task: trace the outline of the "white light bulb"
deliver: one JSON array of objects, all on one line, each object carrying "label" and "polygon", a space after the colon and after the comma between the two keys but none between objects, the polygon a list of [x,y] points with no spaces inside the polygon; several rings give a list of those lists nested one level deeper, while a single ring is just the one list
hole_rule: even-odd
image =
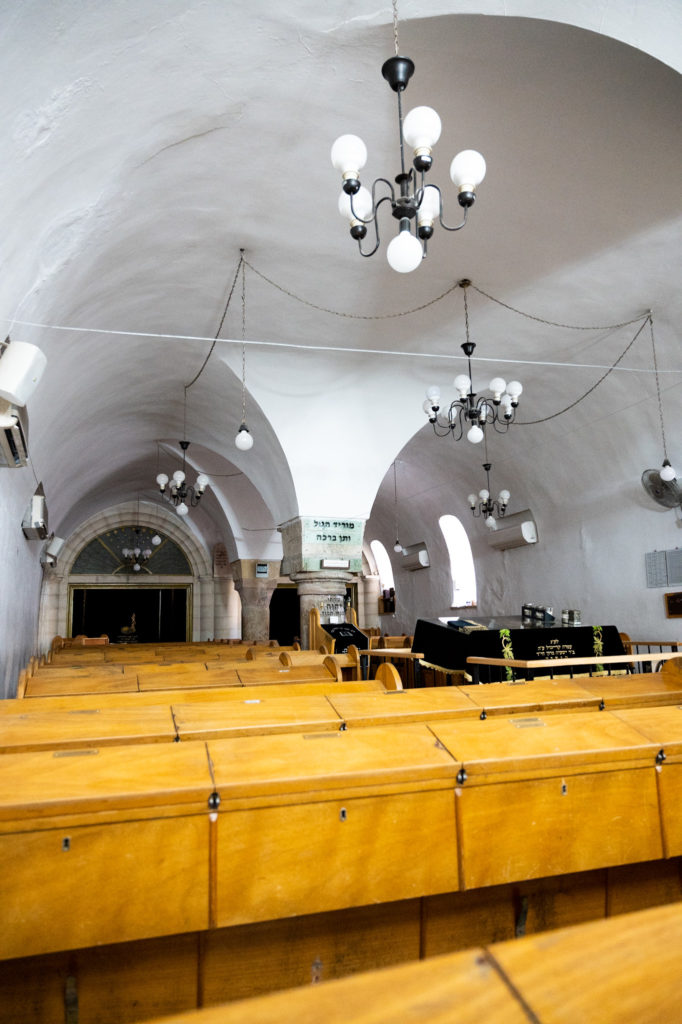
[{"label": "white light bulb", "polygon": [[403,121],[403,136],[408,145],[414,149],[431,149],[441,136],[441,119],[435,110],[426,106],[418,106],[408,112]]},{"label": "white light bulb", "polygon": [[423,256],[423,250],[421,242],[407,230],[401,230],[388,245],[386,254],[389,265],[398,273],[408,273],[416,269],[421,263]]},{"label": "white light bulb", "polygon": [[338,200],[338,207],[339,213],[350,221],[359,220],[367,220],[371,218],[373,206],[371,194],[368,189],[362,186],[357,193],[352,196],[352,210],[351,207],[351,196],[342,190]]},{"label": "white light bulb", "polygon": [[401,544],[399,540],[396,540],[395,544],[394,545],[394,551],[397,553],[402,553],[403,549]]},{"label": "white light bulb", "polygon": [[132,553],[129,548],[124,548],[123,550],[122,548],[122,553],[123,557],[127,558]]},{"label": "white light bulb", "polygon": [[440,192],[433,186],[428,186],[424,189],[422,199],[417,212],[417,216],[418,224],[428,223],[432,223],[440,218]]},{"label": "white light bulb", "polygon": [[199,474],[197,478],[196,484],[198,489],[202,491],[209,485],[210,481],[208,477],[204,474]]},{"label": "white light bulb", "polygon": [[181,516],[186,516],[189,511],[188,506],[183,502],[181,502],[176,509],[177,514]]},{"label": "white light bulb", "polygon": [[507,490],[501,490],[499,494],[499,499],[500,503],[504,505],[508,504],[510,497],[510,492]]},{"label": "white light bulb", "polygon": [[245,424],[242,424],[235,438],[235,446],[241,451],[249,451],[253,446],[254,442],[253,438]]},{"label": "white light bulb", "polygon": [[507,394],[512,398],[512,402],[517,402],[523,390],[523,388],[520,382],[513,380],[508,383],[506,387]]},{"label": "white light bulb", "polygon": [[467,438],[470,442],[475,444],[479,443],[483,440],[484,434],[483,430],[475,423],[470,429],[467,434]]},{"label": "white light bulb", "polygon": [[471,493],[470,495],[469,493],[467,500],[469,504],[473,509],[477,503],[477,499],[475,494]]},{"label": "white light bulb", "polygon": [[184,482],[185,478],[185,474],[182,470],[178,470],[173,473],[173,480],[176,486],[178,487]]},{"label": "white light bulb", "polygon": [[163,473],[161,473],[156,476],[156,481],[159,487],[163,490],[168,483],[169,479],[167,475]]},{"label": "white light bulb", "polygon": [[660,472],[660,477],[662,481],[670,482],[676,479],[676,472],[674,468],[666,460]]},{"label": "white light bulb", "polygon": [[473,150],[465,150],[456,155],[450,166],[450,176],[453,183],[460,188],[468,188],[473,191],[483,181],[486,171],[485,161],[481,154]]},{"label": "white light bulb", "polygon": [[493,394],[495,401],[499,401],[506,388],[506,383],[504,379],[500,377],[496,377],[491,380],[489,385],[489,389]]},{"label": "white light bulb", "polygon": [[486,501],[490,498],[489,491],[484,488],[479,491],[479,497],[482,501]]},{"label": "white light bulb", "polygon": [[347,134],[336,139],[331,150],[331,159],[333,167],[345,177],[358,177],[360,169],[364,167],[367,159],[367,150],[365,144],[357,135]]},{"label": "white light bulb", "polygon": [[136,572],[142,571],[140,565],[136,563],[133,567],[133,571]]},{"label": "white light bulb", "polygon": [[469,391],[471,384],[470,378],[464,374],[460,374],[454,378],[453,385],[461,398],[465,398]]},{"label": "white light bulb", "polygon": [[480,422],[483,422],[487,420],[490,411],[490,407],[487,402],[482,402],[479,408],[479,414]]},{"label": "white light bulb", "polygon": [[493,516],[488,516],[486,519],[486,525],[489,529],[493,530],[497,529],[497,522]]},{"label": "white light bulb", "polygon": [[137,547],[133,549],[133,554],[134,554],[136,558],[140,556],[141,550],[139,547]]},{"label": "white light bulb", "polygon": [[147,559],[151,556],[152,552],[151,549],[144,549],[142,553],[145,559]]},{"label": "white light bulb", "polygon": [[432,405],[440,405],[440,389],[436,386],[430,386],[426,392],[426,396],[427,400],[431,401]]},{"label": "white light bulb", "polygon": [[157,534],[156,534],[152,537],[151,544],[155,546],[161,545],[162,541],[161,537]]}]

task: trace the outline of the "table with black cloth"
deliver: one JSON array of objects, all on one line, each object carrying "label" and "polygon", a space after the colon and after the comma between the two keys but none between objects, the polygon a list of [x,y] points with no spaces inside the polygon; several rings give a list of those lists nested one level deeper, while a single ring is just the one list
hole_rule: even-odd
[{"label": "table with black cloth", "polygon": [[[418,619],[414,633],[413,650],[423,652],[425,662],[447,672],[470,673],[471,669],[466,663],[469,657],[511,658],[526,660],[625,654],[624,647],[617,627],[612,625],[589,625],[573,626],[536,623],[523,625],[521,617],[480,618],[475,621],[485,628],[468,631],[431,619]],[[481,666],[480,680],[484,683],[507,680],[512,669],[495,666]],[[587,666],[583,669],[579,666],[532,669],[532,676],[570,674],[593,670],[595,666]],[[523,670],[516,669],[516,674],[523,679]]]}]

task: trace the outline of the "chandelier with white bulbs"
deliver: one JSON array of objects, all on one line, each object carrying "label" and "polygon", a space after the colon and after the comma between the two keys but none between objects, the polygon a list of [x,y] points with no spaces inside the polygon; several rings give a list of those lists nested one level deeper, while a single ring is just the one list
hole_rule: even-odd
[{"label": "chandelier with white bulbs", "polygon": [[503,488],[496,499],[491,499],[490,484],[490,475],[491,463],[487,461],[482,465],[486,473],[486,487],[480,490],[477,495],[473,493],[469,494],[468,501],[474,517],[483,517],[487,528],[497,529],[497,517],[504,517],[510,498],[510,492]]},{"label": "chandelier with white bulbs", "polygon": [[485,427],[490,424],[497,432],[505,433],[515,418],[520,396],[523,390],[521,382],[514,380],[507,383],[502,377],[494,377],[489,384],[490,395],[479,395],[473,391],[471,359],[476,346],[470,341],[467,296],[467,287],[472,283],[464,278],[459,283],[464,295],[465,329],[466,340],[461,346],[467,358],[469,374],[456,375],[453,383],[458,397],[447,405],[442,406],[440,389],[435,385],[428,388],[423,408],[437,436],[451,436],[456,441],[462,439],[466,428],[466,437],[472,443],[479,443],[483,440]]},{"label": "chandelier with white bulbs", "polygon": [[[183,459],[182,470],[175,471],[170,479],[166,473],[159,473],[156,478],[161,494],[174,505],[179,516],[187,516],[190,507],[196,507],[210,482],[208,477],[200,472],[194,485],[186,485],[186,452],[190,442],[182,439],[179,443],[183,453]],[[165,489],[170,484],[167,494]]]},{"label": "chandelier with white bulbs", "polygon": [[[415,107],[402,119],[402,95],[416,67],[410,58],[398,55],[397,4],[393,1],[395,55],[382,65],[382,75],[397,95],[401,171],[395,178],[396,187],[385,177],[376,178],[369,190],[360,183],[360,172],[367,160],[367,149],[362,139],[353,134],[342,135],[334,142],[331,152],[332,166],[342,174],[342,191],[338,204],[339,212],[350,221],[350,236],[357,241],[361,256],[374,256],[380,245],[378,211],[383,203],[390,203],[392,214],[399,223],[399,231],[386,248],[388,263],[396,272],[405,273],[415,270],[427,253],[427,242],[433,235],[436,221],[447,231],[459,231],[466,223],[468,211],[475,202],[477,188],[484,178],[486,170],[485,159],[475,150],[465,150],[456,155],[450,164],[450,177],[457,190],[457,199],[464,215],[461,223],[451,226],[445,223],[441,190],[437,185],[425,183],[425,176],[433,164],[432,150],[441,135],[441,120],[434,109],[424,106]],[[374,239],[367,251],[362,248],[369,227],[373,227]],[[405,144],[412,149],[412,166],[406,171]]]}]

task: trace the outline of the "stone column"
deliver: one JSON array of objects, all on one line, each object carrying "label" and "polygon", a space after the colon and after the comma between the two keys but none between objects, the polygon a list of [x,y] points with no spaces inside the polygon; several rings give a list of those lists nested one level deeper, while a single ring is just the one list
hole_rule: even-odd
[{"label": "stone column", "polygon": [[[303,649],[310,649],[309,622],[309,612],[314,606],[334,605],[334,611],[326,621],[345,622],[345,607],[346,585],[354,580],[352,574],[348,572],[318,570],[291,574],[290,578],[296,583],[300,600],[300,631],[301,645]],[[321,607],[321,619],[325,622],[325,616]]]},{"label": "stone column", "polygon": [[[242,639],[257,642],[267,642],[269,638],[269,607],[272,594],[277,585],[280,567],[280,562],[241,559],[231,564],[235,588],[240,595],[242,608],[242,622],[241,635]],[[261,566],[267,566],[267,575],[255,575],[264,571]]]},{"label": "stone column", "polygon": [[[283,544],[282,574],[287,574],[297,583],[300,600],[300,633],[302,646],[309,649],[309,613],[312,607],[327,603],[341,614],[334,614],[327,621],[344,621],[346,587],[362,569],[362,544],[365,521],[342,516],[334,516],[325,518],[299,517],[279,526]],[[321,617],[324,623],[325,616],[321,607]]]}]

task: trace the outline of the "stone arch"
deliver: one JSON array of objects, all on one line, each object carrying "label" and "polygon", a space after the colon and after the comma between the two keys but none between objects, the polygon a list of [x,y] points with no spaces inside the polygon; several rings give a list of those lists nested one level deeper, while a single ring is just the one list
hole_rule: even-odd
[{"label": "stone arch", "polygon": [[[72,576],[71,569],[80,551],[97,536],[112,529],[136,523],[163,533],[179,546],[186,555],[192,571],[191,577],[146,576],[145,584],[158,580],[168,584],[176,581],[184,585],[190,581],[192,609],[192,640],[226,635],[227,608],[238,599],[232,579],[214,579],[211,555],[173,511],[157,504],[135,500],[122,503],[101,511],[81,523],[65,541],[55,567],[45,566],[40,601],[39,650],[47,651],[54,635],[67,635],[70,584],[86,578]],[[88,576],[88,582],[120,586],[122,582],[119,575]],[[130,580],[123,584],[134,587],[138,581]]]}]

